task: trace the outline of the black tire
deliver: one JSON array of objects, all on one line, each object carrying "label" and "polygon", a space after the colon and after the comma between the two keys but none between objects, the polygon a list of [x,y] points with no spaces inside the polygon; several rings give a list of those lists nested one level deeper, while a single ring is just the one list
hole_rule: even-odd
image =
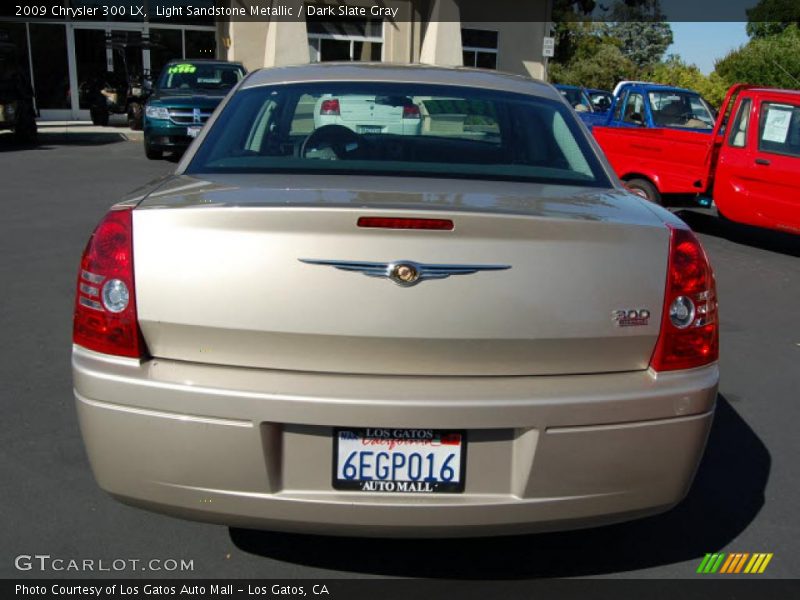
[{"label": "black tire", "polygon": [[662,196],[656,187],[649,180],[641,178],[633,178],[625,181],[625,183],[633,192],[656,204],[662,205]]},{"label": "black tire", "polygon": [[95,106],[90,107],[90,114],[93,125],[100,126],[107,126],[109,122],[109,113],[107,108],[103,107]]},{"label": "black tire", "polygon": [[145,137],[144,144],[144,148],[146,157],[151,160],[159,160],[163,158],[163,150],[152,148]]},{"label": "black tire", "polygon": [[143,108],[141,104],[134,102],[129,105],[128,112],[128,125],[131,130],[138,131],[143,128]]}]

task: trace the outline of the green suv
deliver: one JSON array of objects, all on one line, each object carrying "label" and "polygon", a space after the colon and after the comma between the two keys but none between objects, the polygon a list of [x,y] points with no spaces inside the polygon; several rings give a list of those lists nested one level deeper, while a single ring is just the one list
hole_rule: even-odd
[{"label": "green suv", "polygon": [[164,151],[183,151],[197,135],[214,110],[227,94],[245,75],[246,71],[240,63],[209,60],[172,60],[165,66],[146,105],[143,130],[145,153],[148,159],[161,159]]}]

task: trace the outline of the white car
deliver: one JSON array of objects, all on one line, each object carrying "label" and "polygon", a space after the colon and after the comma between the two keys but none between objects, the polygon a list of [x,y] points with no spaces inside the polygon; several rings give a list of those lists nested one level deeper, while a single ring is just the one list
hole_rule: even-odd
[{"label": "white car", "polygon": [[339,125],[344,126],[359,134],[379,134],[418,135],[421,131],[421,118],[420,107],[408,96],[384,96],[344,94],[342,95],[324,95],[315,102],[314,117],[314,125],[316,129],[326,125]]}]

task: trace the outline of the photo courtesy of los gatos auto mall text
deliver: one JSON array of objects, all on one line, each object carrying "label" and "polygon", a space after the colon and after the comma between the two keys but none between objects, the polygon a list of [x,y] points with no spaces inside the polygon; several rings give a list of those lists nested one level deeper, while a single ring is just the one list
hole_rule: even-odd
[{"label": "photo courtesy of los gatos auto mall text", "polygon": [[338,599],[419,597],[613,599],[639,597],[657,587],[664,599],[798,598],[798,497],[800,330],[800,5],[793,0],[494,0],[49,0],[0,6],[0,251],[3,419],[0,423],[5,558],[0,559],[3,598],[321,597]]}]

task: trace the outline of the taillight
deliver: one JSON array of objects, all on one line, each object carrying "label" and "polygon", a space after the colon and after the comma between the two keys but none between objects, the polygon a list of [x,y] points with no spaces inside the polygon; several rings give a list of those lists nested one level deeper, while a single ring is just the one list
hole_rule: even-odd
[{"label": "taillight", "polygon": [[403,115],[402,115],[404,119],[420,119],[420,110],[418,106],[411,104],[413,105],[407,105],[403,106]]},{"label": "taillight", "polygon": [[690,230],[670,227],[670,249],[664,307],[659,338],[650,365],[655,371],[667,371],[699,367],[717,361],[719,353],[717,301],[713,271],[701,244]]},{"label": "taillight", "polygon": [[145,353],[145,347],[138,326],[134,286],[132,208],[113,209],[102,219],[93,233],[83,253],[78,279],[73,328],[73,343],[101,353],[129,357],[142,357]]},{"label": "taillight", "polygon": [[320,108],[320,115],[333,116],[340,116],[340,103],[338,99],[328,99],[322,101]]}]

